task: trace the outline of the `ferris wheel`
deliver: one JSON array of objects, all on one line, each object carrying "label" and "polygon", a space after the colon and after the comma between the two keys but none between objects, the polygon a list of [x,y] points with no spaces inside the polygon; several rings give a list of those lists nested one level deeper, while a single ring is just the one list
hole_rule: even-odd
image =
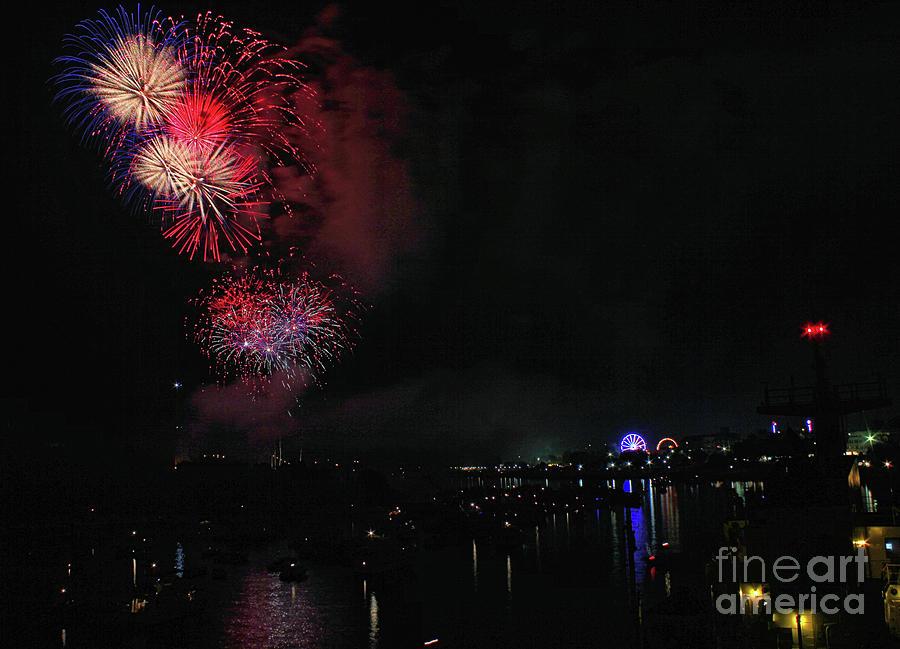
[{"label": "ferris wheel", "polygon": [[646,444],[644,439],[639,434],[629,433],[623,437],[620,443],[620,451],[633,451],[642,450],[646,451]]}]

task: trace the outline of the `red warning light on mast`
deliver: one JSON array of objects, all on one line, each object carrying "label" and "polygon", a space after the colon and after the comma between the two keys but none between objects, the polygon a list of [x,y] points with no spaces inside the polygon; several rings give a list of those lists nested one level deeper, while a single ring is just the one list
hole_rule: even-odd
[{"label": "red warning light on mast", "polygon": [[802,337],[806,337],[812,339],[821,339],[831,334],[830,333],[827,323],[821,322],[815,323],[806,323],[803,327]]}]

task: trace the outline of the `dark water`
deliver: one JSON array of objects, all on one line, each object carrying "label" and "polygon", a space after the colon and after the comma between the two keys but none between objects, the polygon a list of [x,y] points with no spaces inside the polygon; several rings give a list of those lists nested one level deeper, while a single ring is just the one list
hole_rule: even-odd
[{"label": "dark water", "polygon": [[[722,521],[733,516],[742,499],[760,496],[763,486],[751,482],[692,485],[658,484],[648,480],[631,486],[644,491],[641,508],[612,507],[602,504],[546,513],[536,526],[526,530],[522,545],[504,550],[487,541],[471,540],[417,552],[404,568],[381,576],[361,576],[345,566],[308,561],[308,580],[293,584],[281,582],[277,573],[266,572],[266,563],[286,552],[286,546],[269,545],[252,552],[247,563],[188,579],[191,569],[214,567],[188,539],[160,539],[155,556],[164,556],[170,565],[148,566],[149,558],[113,557],[98,559],[116,566],[123,593],[141,577],[156,570],[176,570],[175,587],[195,591],[198,608],[157,625],[134,626],[127,619],[93,624],[73,624],[53,630],[56,647],[122,646],[127,647],[221,647],[231,649],[343,648],[446,647],[627,647],[635,631],[635,607],[639,601],[646,625],[651,623],[653,608],[696,587],[702,579],[702,564],[686,572],[648,568],[645,558],[666,543],[676,549],[701,553],[720,544]],[[625,536],[628,526],[634,529],[637,552],[632,573],[627,561]],[[523,484],[504,480],[496,486],[507,490]]]},{"label": "dark water", "polygon": [[370,635],[377,643],[378,631],[378,603],[374,594],[366,595],[357,580],[344,569],[325,566],[316,567],[304,583],[286,584],[280,581],[277,574],[269,573],[260,565],[251,568],[240,579],[239,591],[233,601],[227,604],[223,613],[223,627],[218,645],[224,648],[239,649],[247,647],[295,648],[320,647],[368,647]]}]

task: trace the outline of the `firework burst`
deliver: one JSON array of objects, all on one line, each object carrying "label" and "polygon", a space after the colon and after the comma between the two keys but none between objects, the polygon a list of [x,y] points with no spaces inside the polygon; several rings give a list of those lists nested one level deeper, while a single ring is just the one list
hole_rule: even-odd
[{"label": "firework burst", "polygon": [[238,141],[283,164],[299,164],[311,172],[311,164],[287,134],[294,132],[308,134],[322,128],[313,119],[298,111],[292,97],[297,94],[313,97],[315,93],[301,78],[305,68],[300,62],[284,57],[285,48],[266,40],[252,30],[235,27],[232,22],[208,12],[198,16],[191,31],[192,37],[186,41],[179,55],[189,68],[193,86],[181,109],[182,121],[190,123],[193,127],[180,129],[192,138],[195,131],[209,131]]},{"label": "firework burst", "polygon": [[282,56],[284,49],[211,13],[201,14],[196,20],[160,21],[156,15],[135,16],[120,8],[114,16],[101,11],[100,19],[85,21],[67,42],[76,52],[57,60],[67,70],[56,78],[59,87],[58,98],[67,102],[66,118],[80,127],[89,138],[105,142],[105,154],[112,162],[112,179],[121,194],[159,215],[164,235],[182,253],[219,262],[223,245],[244,253],[261,240],[259,219],[267,216],[273,200],[289,209],[268,174],[271,166],[295,166],[310,174],[314,170],[294,140],[298,134],[308,134],[316,125],[299,112],[293,99],[298,92],[308,97],[314,93],[301,79],[302,64]]},{"label": "firework burst", "polygon": [[144,35],[136,35],[126,40],[119,40],[113,44],[102,63],[90,65],[92,90],[112,116],[121,123],[134,125],[138,130],[146,129],[149,125],[160,123],[175,104],[186,83],[183,70],[173,51],[164,47],[158,47]]},{"label": "firework burst", "polygon": [[275,274],[256,270],[235,278],[227,278],[215,284],[212,291],[200,300],[201,320],[195,331],[196,338],[220,375],[232,373],[242,377],[266,377],[279,372],[293,377],[300,369],[315,380],[351,346],[352,331],[348,324],[355,317],[353,309],[341,308],[341,301],[334,291],[304,275],[294,280],[283,280]]},{"label": "firework burst", "polygon": [[217,147],[233,139],[232,121],[234,117],[223,102],[196,85],[180,96],[177,102],[169,112],[165,130],[170,137],[180,142],[200,149]]},{"label": "firework burst", "polygon": [[224,143],[214,147],[200,147],[163,136],[149,139],[137,149],[132,162],[131,176],[152,192],[155,206],[164,211],[165,237],[173,239],[180,252],[188,252],[192,258],[200,250],[204,259],[219,259],[219,241],[222,237],[233,250],[241,249],[245,251],[261,237],[254,218],[247,219],[249,225],[245,225],[239,220],[240,215],[255,215],[253,208],[260,203],[255,199],[258,183],[253,162]]},{"label": "firework burst", "polygon": [[114,15],[101,10],[99,19],[83,21],[78,27],[78,32],[66,39],[66,46],[73,52],[56,60],[66,69],[54,79],[58,87],[57,99],[66,102],[64,114],[68,122],[81,131],[84,139],[103,143],[104,152],[109,155],[133,141],[137,134],[162,121],[188,85],[186,68],[177,53],[185,48],[181,24],[168,19],[160,20],[159,13],[131,14],[120,7]]}]

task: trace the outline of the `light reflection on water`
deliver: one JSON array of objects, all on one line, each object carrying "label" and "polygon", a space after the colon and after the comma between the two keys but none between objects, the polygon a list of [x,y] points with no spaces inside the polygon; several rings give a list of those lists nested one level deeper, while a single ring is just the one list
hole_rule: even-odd
[{"label": "light reflection on water", "polygon": [[379,626],[378,611],[378,603],[374,592],[370,595],[369,610],[369,645],[370,649],[375,649],[378,645]]},{"label": "light reflection on water", "polygon": [[177,578],[183,578],[184,562],[184,550],[181,542],[177,542],[176,547],[176,553],[174,566],[176,573]]},{"label": "light reflection on water", "polygon": [[478,566],[477,547],[476,542],[473,538],[472,545],[472,560],[473,582],[473,586],[476,591],[478,587]]},{"label": "light reflection on water", "polygon": [[[221,621],[221,636],[214,645],[229,649],[301,649],[313,647],[391,649],[398,626],[420,625],[423,639],[441,638],[439,646],[574,646],[590,638],[596,646],[618,646],[627,640],[631,584],[628,560],[634,560],[634,585],[647,606],[668,597],[678,588],[677,578],[668,571],[652,575],[645,558],[666,542],[678,549],[720,529],[713,513],[713,504],[726,502],[726,491],[743,498],[762,488],[760,484],[676,485],[635,479],[624,487],[643,494],[641,507],[609,506],[547,513],[541,525],[528,530],[521,551],[500,551],[487,541],[425,552],[417,559],[418,582],[410,589],[419,608],[401,601],[378,580],[364,580],[339,567],[310,566],[308,580],[295,584],[283,584],[276,573],[265,572],[263,561],[234,575],[235,593],[214,615]],[[629,524],[635,533],[635,555],[629,558],[626,542]],[[188,570],[182,549],[178,568]]]},{"label": "light reflection on water", "polygon": [[863,484],[862,489],[863,501],[866,513],[871,513],[877,511],[877,500],[873,496],[872,492],[867,485]]},{"label": "light reflection on water", "polygon": [[[362,632],[358,601],[346,587],[352,583],[345,575],[329,570],[312,572],[308,580],[299,584],[287,584],[280,581],[278,574],[267,572],[259,566],[250,570],[242,580],[239,594],[225,613],[224,634],[220,646],[227,649],[300,649],[325,646],[339,648],[359,648]],[[369,592],[368,631],[369,647],[376,647],[378,640],[378,604],[374,594]]]},{"label": "light reflection on water", "polygon": [[[630,584],[626,538],[630,524],[635,536],[634,576],[641,601],[648,608],[683,591],[681,576],[666,569],[651,570],[645,558],[666,543],[676,550],[696,547],[701,537],[718,538],[721,518],[737,514],[736,501],[745,506],[764,496],[765,486],[762,482],[724,482],[686,485],[647,480],[633,480],[624,485],[626,491],[643,493],[640,507],[604,506],[574,511],[549,511],[540,526],[527,528],[522,551],[499,551],[488,541],[472,540],[460,546],[423,553],[429,556],[419,568],[420,580],[415,594],[422,606],[415,619],[375,582],[358,580],[338,571],[317,575],[313,569],[309,581],[287,587],[274,575],[255,569],[243,581],[240,594],[226,616],[224,648],[267,649],[318,647],[388,649],[394,646],[388,634],[407,620],[421,620],[423,641],[440,637],[439,646],[542,647],[583,646],[586,639],[598,646],[623,646],[619,641],[627,642]],[[871,504],[871,491],[864,487],[864,499]]]},{"label": "light reflection on water", "polygon": [[[666,570],[652,575],[645,558],[666,542],[675,548],[720,534],[720,519],[726,512],[732,485],[679,486],[636,479],[622,486],[628,491],[643,493],[642,506],[628,509],[618,506],[548,512],[542,524],[526,534],[522,553],[494,553],[489,544],[473,543],[467,558],[469,579],[466,587],[455,576],[455,554],[445,554],[423,591],[423,601],[426,612],[424,630],[428,637],[440,636],[442,644],[453,646],[571,646],[592,637],[595,646],[615,646],[628,640],[629,592],[635,593],[648,606],[676,593],[677,577]],[[635,556],[626,556],[627,525],[635,531]],[[633,561],[634,591],[631,585],[627,560]],[[742,493],[762,487],[742,484]],[[551,486],[543,478],[536,485]],[[485,480],[479,487],[491,485]]]},{"label": "light reflection on water", "polygon": [[[422,639],[440,638],[439,646],[517,647],[586,646],[616,646],[626,636],[630,585],[626,538],[629,523],[635,534],[635,583],[647,608],[667,597],[677,597],[680,577],[665,570],[653,575],[644,558],[667,542],[675,549],[695,548],[702,537],[717,538],[722,532],[717,516],[729,514],[728,504],[734,497],[745,505],[764,496],[765,486],[762,482],[725,482],[686,485],[636,479],[621,487],[643,494],[640,507],[606,506],[548,512],[538,526],[527,528],[522,551],[497,550],[487,539],[422,553],[417,566],[420,581],[409,587],[422,607],[418,611],[397,599],[376,577],[368,581],[351,575],[347,568],[311,566],[307,581],[287,585],[260,564],[232,572],[234,595],[210,612],[217,626],[213,640],[184,646],[218,646],[227,649],[279,649],[311,647],[393,649],[397,626],[421,621]],[[198,552],[173,541],[163,554],[182,577],[198,568]],[[145,559],[115,558],[115,578],[128,586],[140,581],[150,563]],[[67,648],[88,646],[85,630],[53,626],[51,642]],[[868,511],[875,509],[872,492],[864,485],[863,495]],[[505,487],[524,486],[525,480],[504,482]],[[550,485],[543,477],[531,485]]]}]

